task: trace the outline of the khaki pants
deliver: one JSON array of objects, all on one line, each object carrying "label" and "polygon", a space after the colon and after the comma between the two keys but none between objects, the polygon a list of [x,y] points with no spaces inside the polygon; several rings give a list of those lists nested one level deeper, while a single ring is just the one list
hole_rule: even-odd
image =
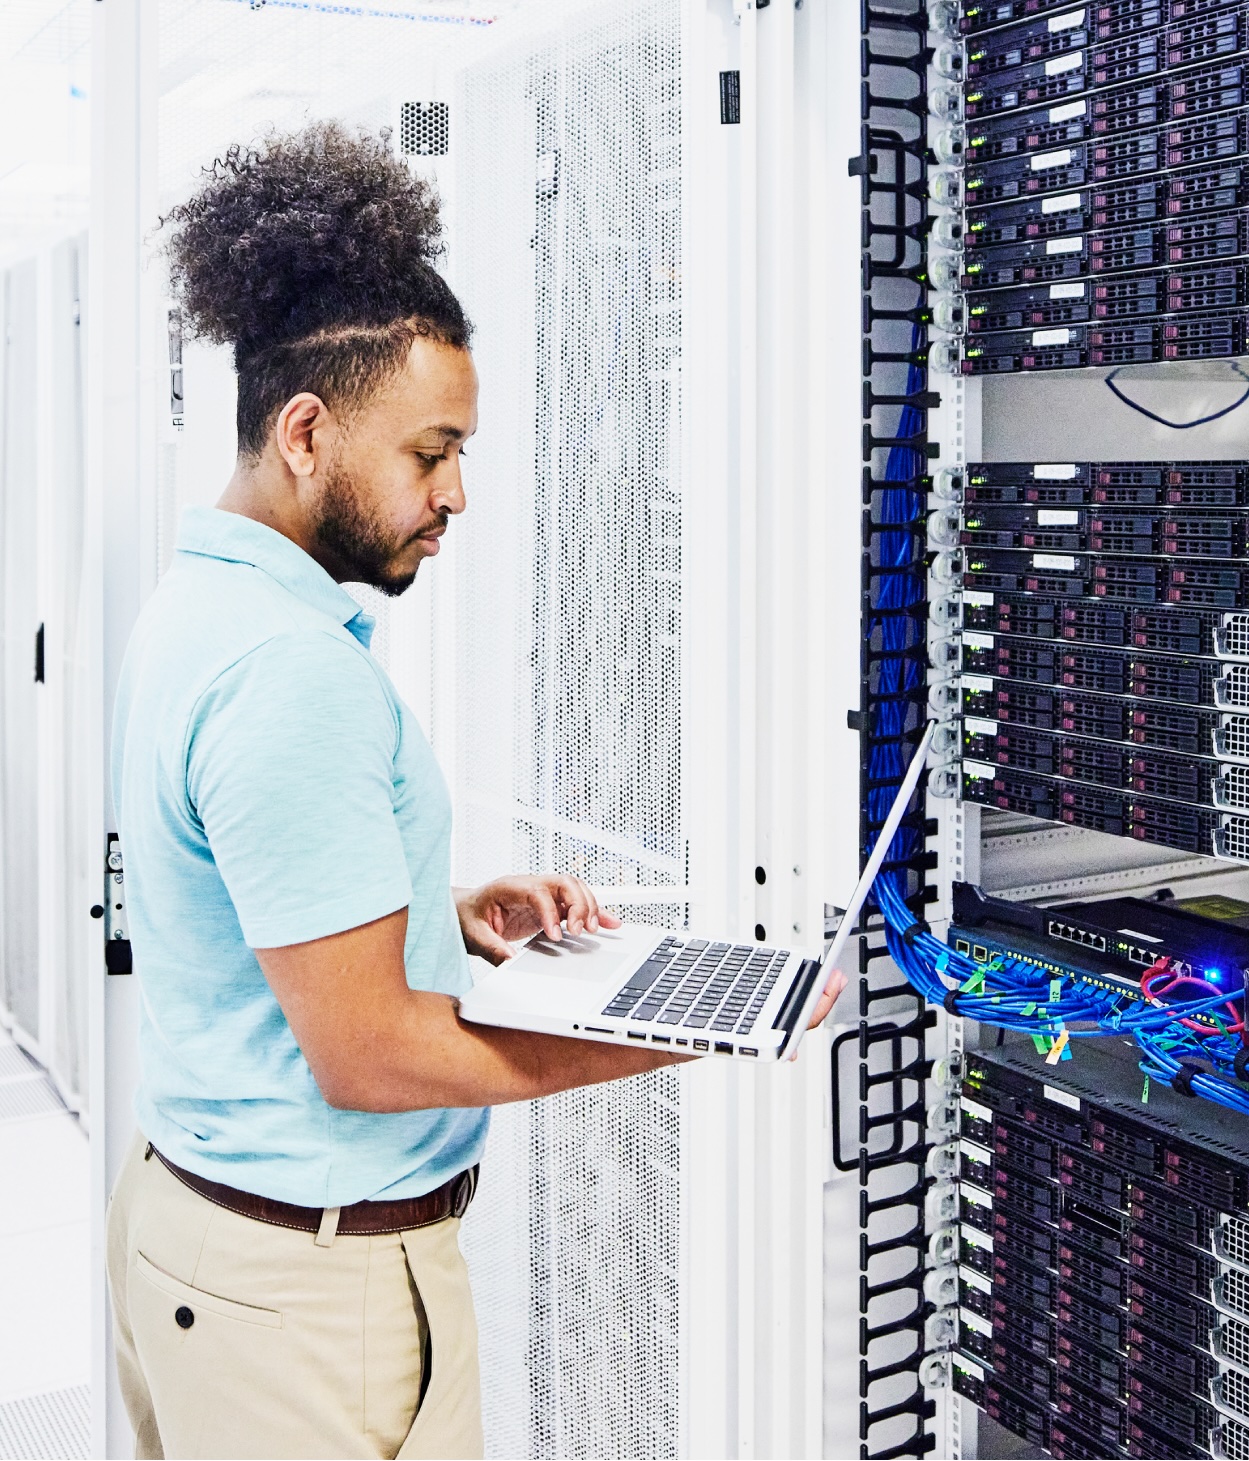
[{"label": "khaki pants", "polygon": [[120,1382],[140,1458],[474,1458],[483,1455],[475,1320],[465,1265],[458,1247],[458,1219],[390,1236],[336,1236],[329,1246],[318,1246],[316,1235],[265,1224],[217,1206],[180,1183],[155,1156],[145,1160],[146,1142],[137,1139],[114,1191],[108,1218],[108,1266]]}]

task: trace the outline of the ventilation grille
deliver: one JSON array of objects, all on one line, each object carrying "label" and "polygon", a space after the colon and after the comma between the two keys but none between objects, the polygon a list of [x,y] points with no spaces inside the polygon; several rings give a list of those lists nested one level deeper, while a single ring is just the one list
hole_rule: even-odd
[{"label": "ventilation grille", "polygon": [[403,154],[421,156],[439,156],[447,154],[449,145],[449,108],[446,102],[404,102],[401,107],[400,130],[400,149]]},{"label": "ventilation grille", "polygon": [[1214,731],[1214,752],[1217,757],[1249,764],[1249,717],[1228,715],[1221,718],[1220,726]]},{"label": "ventilation grille", "polygon": [[1234,1314],[1249,1316],[1249,1274],[1242,1273],[1237,1270],[1228,1270],[1220,1275],[1215,1281],[1215,1301],[1222,1308]]},{"label": "ventilation grille", "polygon": [[1215,653],[1230,659],[1249,660],[1249,614],[1238,613],[1224,615],[1221,625],[1215,632]]},{"label": "ventilation grille", "polygon": [[1230,1362],[1249,1369],[1249,1327],[1237,1320],[1225,1319],[1220,1324],[1216,1333],[1216,1343],[1218,1354]]},{"label": "ventilation grille", "polygon": [[1249,1220],[1233,1217],[1225,1220],[1216,1231],[1215,1246],[1218,1256],[1249,1270]]},{"label": "ventilation grille", "polygon": [[1235,765],[1228,765],[1220,768],[1221,774],[1214,782],[1214,797],[1217,805],[1238,811],[1249,810],[1249,766]]},{"label": "ventilation grille", "polygon": [[1236,1370],[1224,1370],[1213,1382],[1217,1402],[1241,1416],[1249,1418],[1249,1377]]},{"label": "ventilation grille", "polygon": [[1222,665],[1223,677],[1215,681],[1214,687],[1216,704],[1228,708],[1249,708],[1249,665],[1237,664]]},{"label": "ventilation grille", "polygon": [[1249,821],[1242,817],[1224,816],[1214,834],[1214,850],[1217,856],[1243,862],[1249,862]]},{"label": "ventilation grille", "polygon": [[[451,249],[490,403],[466,463],[470,509],[456,525],[456,877],[474,883],[503,869],[568,871],[617,891],[611,901],[629,920],[679,927],[685,920],[686,842],[682,819],[681,104],[680,7],[676,0],[647,0],[566,20],[557,41],[490,60],[469,72],[456,102],[458,187]],[[557,1097],[497,1120],[483,1169],[498,1176],[476,1205],[465,1235],[479,1303],[487,1451],[496,1457],[674,1457],[679,1437],[680,1116],[677,1077],[666,1073]]]},{"label": "ventilation grille", "polygon": [[1228,1417],[1219,1417],[1213,1436],[1215,1454],[1227,1461],[1249,1461],[1249,1426]]}]

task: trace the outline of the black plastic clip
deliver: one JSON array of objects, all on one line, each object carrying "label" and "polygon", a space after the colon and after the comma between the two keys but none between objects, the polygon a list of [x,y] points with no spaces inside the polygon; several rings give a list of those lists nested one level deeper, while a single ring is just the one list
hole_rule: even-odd
[{"label": "black plastic clip", "polygon": [[878,158],[873,154],[864,154],[848,159],[848,175],[852,177],[859,176],[866,176],[877,173],[878,167]]},{"label": "black plastic clip", "polygon": [[1173,1091],[1190,1098],[1195,1098],[1197,1094],[1192,1088],[1193,1079],[1197,1076],[1207,1074],[1202,1068],[1191,1062],[1181,1062],[1180,1070],[1176,1074],[1171,1083]]},{"label": "black plastic clip", "polygon": [[954,1015],[958,1013],[957,1000],[961,991],[957,988],[947,991],[942,1002],[945,1010],[948,1014]]},{"label": "black plastic clip", "polygon": [[902,929],[900,936],[904,944],[909,948],[913,948],[916,939],[923,934],[931,932],[929,925],[921,919]]},{"label": "black plastic clip", "polygon": [[1249,1083],[1249,1047],[1242,1047],[1237,1052],[1233,1061],[1234,1074],[1242,1082]]}]

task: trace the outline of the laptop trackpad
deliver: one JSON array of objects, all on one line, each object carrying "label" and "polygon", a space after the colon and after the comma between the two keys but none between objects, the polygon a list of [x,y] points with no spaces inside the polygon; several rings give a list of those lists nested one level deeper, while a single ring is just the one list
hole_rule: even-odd
[{"label": "laptop trackpad", "polygon": [[606,980],[619,972],[622,977],[636,967],[649,946],[653,947],[656,935],[647,928],[640,939],[632,930],[591,935],[572,936],[566,933],[558,944],[540,935],[526,945],[524,951],[504,966],[509,972],[590,981]]}]

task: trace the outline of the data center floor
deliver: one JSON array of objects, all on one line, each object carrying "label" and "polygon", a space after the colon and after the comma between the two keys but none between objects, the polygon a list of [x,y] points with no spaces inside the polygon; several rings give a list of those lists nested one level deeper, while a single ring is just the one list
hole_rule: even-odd
[{"label": "data center floor", "polygon": [[0,1369],[0,1457],[85,1457],[88,1453],[88,1387],[90,1361],[89,1208],[89,1169],[87,1136],[40,1069],[0,1029]]}]

